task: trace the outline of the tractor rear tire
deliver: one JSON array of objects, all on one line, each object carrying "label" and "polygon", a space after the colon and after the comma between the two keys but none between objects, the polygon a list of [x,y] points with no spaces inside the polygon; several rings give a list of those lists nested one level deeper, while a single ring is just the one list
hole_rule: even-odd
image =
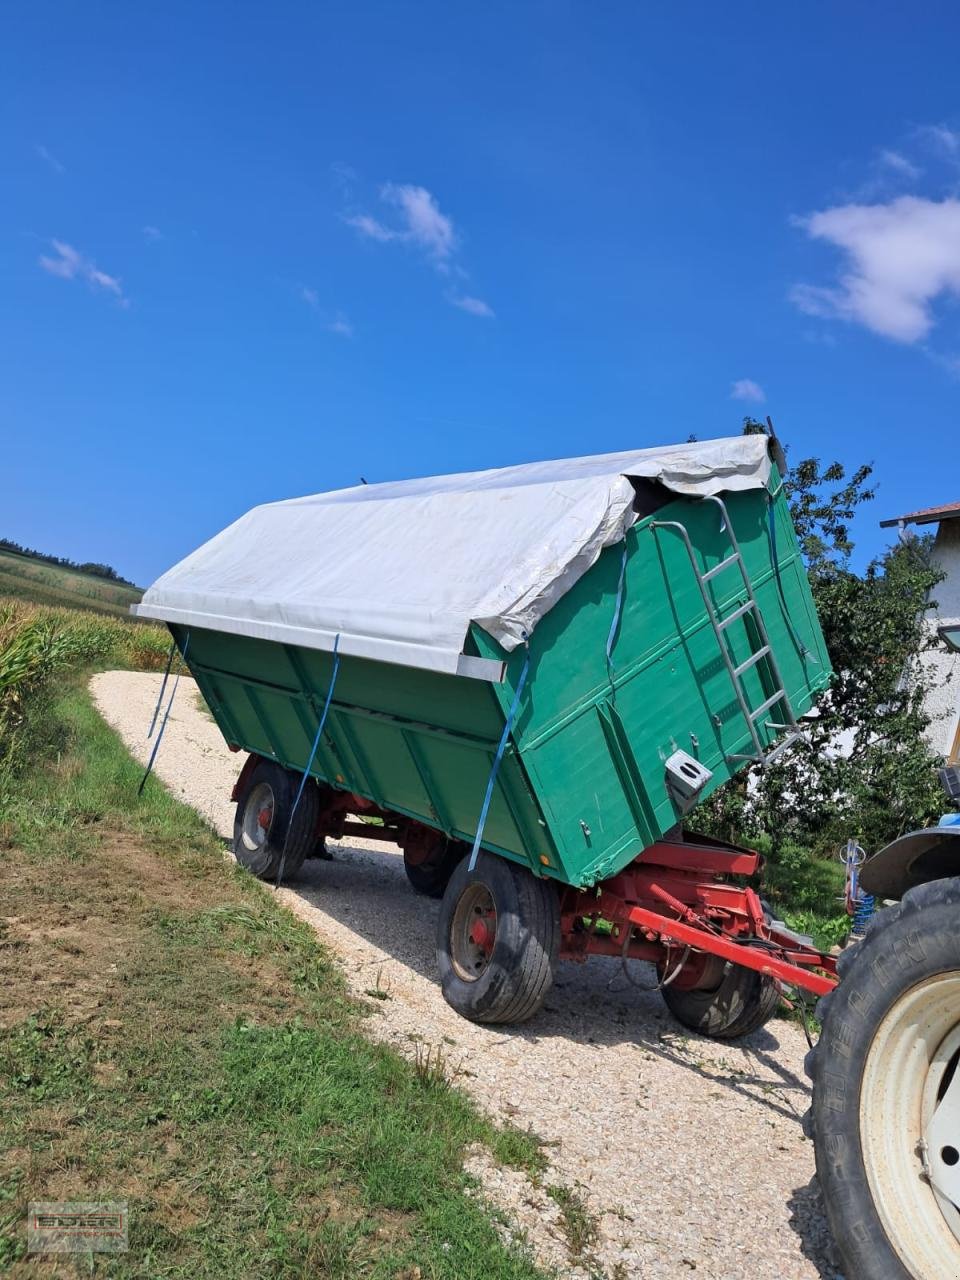
[{"label": "tractor rear tire", "polygon": [[482,1023],[522,1023],[540,1010],[552,983],[560,939],[559,900],[555,884],[495,854],[481,851],[474,872],[468,869],[468,859],[462,859],[451,876],[441,903],[438,925],[437,956],[443,994],[450,1006],[469,1020]]},{"label": "tractor rear tire", "polygon": [[805,1065],[814,1085],[811,1122],[818,1176],[828,1217],[847,1275],[863,1280],[932,1280],[960,1275],[960,1180],[953,1171],[960,1161],[960,878],[933,881],[910,890],[899,905],[881,910],[872,920],[863,941],[838,956],[839,986],[817,1003],[822,1032]]},{"label": "tractor rear tire", "polygon": [[290,818],[300,781],[300,776],[271,761],[261,760],[246,780],[242,794],[238,798],[234,824],[233,852],[238,863],[261,880],[276,882],[281,875],[283,882],[295,878],[305,859],[315,850],[320,798],[316,785],[309,779],[290,823]]},{"label": "tractor rear tire", "polygon": [[776,1012],[781,998],[773,981],[753,970],[728,962],[723,964],[718,982],[710,989],[679,990],[672,985],[661,987],[661,994],[669,1010],[678,1021],[697,1033],[717,1039],[730,1040],[748,1035],[762,1027]]}]

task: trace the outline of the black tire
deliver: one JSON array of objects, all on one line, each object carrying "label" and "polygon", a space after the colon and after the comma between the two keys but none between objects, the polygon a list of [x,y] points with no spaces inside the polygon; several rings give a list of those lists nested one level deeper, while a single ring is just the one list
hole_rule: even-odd
[{"label": "black tire", "polygon": [[[813,1134],[818,1176],[830,1225],[848,1276],[860,1280],[933,1280],[960,1275],[960,1240],[948,1226],[923,1167],[921,1152],[922,1109],[911,1101],[932,1077],[914,1047],[910,1071],[895,1070],[894,1097],[904,1097],[905,1114],[915,1114],[916,1128],[877,1106],[877,1063],[894,1064],[898,1022],[902,1019],[908,1037],[916,1037],[927,990],[933,993],[942,1016],[960,1022],[960,1002],[943,998],[944,983],[960,981],[960,879],[934,881],[910,890],[898,906],[882,910],[872,919],[864,940],[838,956],[839,987],[819,1000],[816,1015],[822,1026],[819,1042],[807,1056],[806,1068],[813,1081],[813,1102],[806,1129]],[[879,1161],[869,1152],[878,1150],[874,1118],[880,1114],[907,1156]],[[877,1181],[877,1186],[905,1186],[910,1200],[870,1190],[880,1168],[891,1181]],[[944,1250],[931,1268],[927,1252],[935,1243]],[[928,1151],[929,1167],[936,1171],[936,1152]],[[939,1038],[942,1030],[930,1024],[930,1037]],[[905,1171],[905,1179],[889,1172],[896,1166]],[[937,1099],[950,1083],[944,1074]],[[955,1058],[945,1070],[956,1072]],[[891,1218],[889,1205],[899,1206]]]},{"label": "black tire", "polygon": [[729,962],[724,964],[719,980],[711,989],[679,990],[671,984],[661,988],[663,999],[673,1016],[686,1027],[702,1035],[725,1040],[740,1038],[758,1030],[772,1017],[778,1008],[780,997],[773,980],[754,971]]},{"label": "black tire", "polygon": [[409,882],[414,891],[426,897],[437,899],[442,898],[453,872],[468,851],[467,847],[459,841],[449,841],[444,847],[439,857],[415,863],[411,862],[404,849],[404,868]]},{"label": "black tire", "polygon": [[[527,870],[489,852],[481,851],[474,872],[468,871],[468,859],[461,860],[451,876],[441,903],[438,925],[437,957],[443,995],[452,1008],[471,1021],[485,1023],[519,1023],[528,1020],[540,1009],[552,984],[560,938],[559,898],[553,881],[536,878]],[[481,965],[463,944],[463,924],[474,900],[490,902],[493,911],[492,944]]]},{"label": "black tire", "polygon": [[[250,775],[238,800],[234,824],[233,852],[238,863],[262,880],[276,882],[282,869],[282,881],[289,881],[298,874],[305,859],[314,851],[320,800],[316,785],[308,779],[290,827],[290,816],[300,782],[300,776],[266,760],[259,762]],[[270,815],[265,828],[259,820],[259,816],[268,810]]]}]

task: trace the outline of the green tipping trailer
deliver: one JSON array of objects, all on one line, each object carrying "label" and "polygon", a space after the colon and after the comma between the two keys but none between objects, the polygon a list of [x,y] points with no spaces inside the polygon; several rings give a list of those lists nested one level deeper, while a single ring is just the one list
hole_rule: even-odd
[{"label": "green tipping trailer", "polygon": [[[697,467],[694,493],[677,492],[680,482],[632,463],[628,503],[615,508],[621,525],[568,556],[560,591],[542,526],[509,564],[537,559],[536,591],[524,579],[523,607],[512,610],[511,633],[469,616],[454,670],[446,659],[388,662],[348,639],[351,618],[339,632],[325,618],[320,647],[303,643],[303,616],[288,606],[274,631],[269,601],[245,622],[236,604],[208,603],[218,572],[237,581],[269,538],[256,528],[215,553],[212,573],[202,559],[148,592],[138,614],[164,618],[228,744],[251,753],[238,786],[237,856],[266,878],[295,873],[325,835],[343,832],[346,812],[376,814],[402,846],[413,885],[439,894],[455,872],[468,885],[491,866],[502,880],[505,860],[513,866],[510,892],[537,893],[557,919],[557,940],[540,940],[546,952],[571,951],[570,893],[596,893],[665,841],[678,842],[687,811],[755,760],[766,764],[798,737],[799,726],[832,674],[771,444],[748,437],[722,444],[752,465],[749,487],[725,489],[723,469],[705,484]],[[489,965],[496,935],[456,916],[454,903],[445,929],[469,954],[450,981],[476,981],[476,963]],[[391,495],[367,508],[369,537],[376,544],[380,508],[394,500],[383,527],[396,540],[423,515]],[[490,890],[471,911],[481,922],[520,909]],[[433,510],[425,572],[444,560],[447,509],[438,528]],[[406,639],[387,589],[384,650]],[[376,583],[357,581],[369,633],[377,616]],[[298,537],[318,517],[310,499],[292,506]],[[472,510],[459,490],[455,536],[470,534]],[[496,473],[481,473],[480,504],[497,500]],[[487,788],[491,791],[475,867],[465,855],[476,838]],[[517,998],[496,1005],[514,1019],[539,1002]],[[469,1016],[500,1018],[468,1001],[460,1003]],[[295,787],[306,770],[313,781],[299,804]],[[199,582],[205,594],[203,609],[184,587]],[[627,951],[646,936],[627,928]],[[467,554],[451,537],[451,560]],[[596,488],[599,480],[576,476],[577,485]],[[323,596],[323,584],[311,579],[312,598]],[[706,859],[713,879],[726,870]],[[281,552],[297,557],[295,538]]]}]

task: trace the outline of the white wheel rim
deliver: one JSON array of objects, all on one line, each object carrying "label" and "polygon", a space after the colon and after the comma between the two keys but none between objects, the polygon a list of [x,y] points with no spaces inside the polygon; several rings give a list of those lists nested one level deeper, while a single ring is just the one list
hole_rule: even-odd
[{"label": "white wheel rim", "polygon": [[244,847],[253,854],[263,848],[269,836],[275,809],[275,800],[273,791],[268,783],[262,782],[253,788],[247,798],[242,817],[241,837]]},{"label": "white wheel rim", "polygon": [[[867,1056],[860,1095],[859,1112],[862,1154],[871,1194],[886,1236],[914,1280],[960,1275],[960,1214],[957,1207],[957,1181],[941,1158],[952,1140],[960,1148],[960,1132],[952,1133],[954,1120],[960,1113],[960,1071],[954,1071],[960,1048],[960,972],[935,975],[905,993],[882,1020]],[[931,1136],[936,1138],[936,1149],[931,1151]]]},{"label": "white wheel rim", "polygon": [[489,964],[497,931],[497,913],[492,894],[482,882],[474,881],[465,888],[456,905],[450,927],[450,953],[452,965],[458,977],[467,982],[477,981],[484,974]]}]

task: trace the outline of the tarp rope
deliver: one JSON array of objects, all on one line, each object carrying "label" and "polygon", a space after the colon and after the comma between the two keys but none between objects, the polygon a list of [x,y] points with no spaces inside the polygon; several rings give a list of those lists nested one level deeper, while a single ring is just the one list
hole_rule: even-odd
[{"label": "tarp rope", "polygon": [[330,707],[340,667],[339,645],[340,637],[339,632],[335,637],[333,649],[333,665],[331,677],[322,711],[307,763],[301,778],[298,789],[287,824],[276,883],[277,888],[281,886],[287,851],[287,846],[294,819],[313,765]]},{"label": "tarp rope", "polygon": [[148,740],[153,735],[162,702],[170,673],[174,655],[176,651],[176,641],[172,639],[163,678],[157,700],[153,715],[147,735]]},{"label": "tarp rope", "polygon": [[614,612],[606,643],[606,662],[609,681],[613,698],[615,701],[616,693],[614,679],[615,668],[612,657],[613,649],[616,641],[622,613],[626,570],[628,555],[628,546],[625,538],[621,561]]},{"label": "tarp rope", "polygon": [[525,655],[524,660],[488,780],[483,803],[468,865],[468,871],[472,873],[475,868],[481,845],[484,830],[500,765],[512,730],[529,669],[530,655],[527,633],[523,632]]},{"label": "tarp rope", "polygon": [[771,556],[776,581],[781,601],[783,615],[790,635],[799,653],[801,658],[809,658],[815,662],[819,661],[806,645],[796,630],[790,615],[780,571],[777,548],[775,499],[776,495],[767,493],[769,538],[771,547]]},{"label": "tarp rope", "polygon": [[[144,774],[138,788],[138,795],[142,795],[144,788],[152,770],[172,708],[187,655],[190,639],[190,634],[188,630],[182,652],[182,661],[175,678],[173,686],[159,730]],[[168,663],[168,669],[161,686],[161,697],[170,669]],[[156,717],[156,711],[150,732],[152,733]],[[172,652],[169,660],[172,662]]]}]

